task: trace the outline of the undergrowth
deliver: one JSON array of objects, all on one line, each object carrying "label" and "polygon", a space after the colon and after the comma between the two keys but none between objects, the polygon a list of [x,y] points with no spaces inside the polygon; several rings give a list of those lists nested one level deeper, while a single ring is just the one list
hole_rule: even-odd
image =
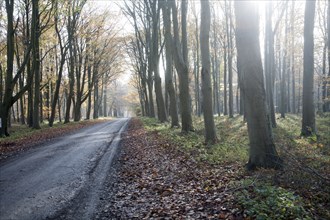
[{"label": "undergrowth", "polygon": [[188,134],[183,135],[180,128],[171,128],[169,123],[158,123],[156,119],[143,117],[142,120],[146,129],[150,131],[156,131],[166,138],[167,138],[173,143],[196,156],[197,159],[204,161],[208,161],[209,163],[218,164],[225,162],[245,162],[248,158],[248,140],[246,124],[241,117],[228,118],[224,117],[215,117],[215,120],[217,131],[218,142],[214,145],[211,146],[204,143],[204,122],[200,118],[194,117],[194,124],[195,132],[191,132]]},{"label": "undergrowth", "polygon": [[[245,210],[244,214],[250,218],[263,219],[330,219],[330,191],[329,187],[330,169],[330,114],[317,117],[316,121],[317,133],[310,137],[301,137],[301,115],[286,114],[286,118],[281,118],[277,115],[277,127],[273,129],[273,134],[276,147],[280,155],[285,160],[285,167],[283,171],[272,171],[258,170],[252,174],[248,174],[239,181],[233,180],[233,184],[238,184],[238,189],[235,193],[236,200]],[[204,124],[202,118],[194,117],[193,120],[195,131],[185,135],[181,134],[180,128],[171,128],[169,123],[159,124],[156,119],[142,118],[145,128],[150,131],[156,132],[171,142],[197,159],[208,163],[221,165],[229,163],[239,163],[244,164],[248,159],[248,143],[247,124],[243,121],[243,117],[239,116],[232,118],[223,116],[214,118],[217,131],[218,142],[212,146],[204,144]],[[260,178],[254,184],[247,186],[247,184],[251,184],[251,178],[260,175],[265,178]]]},{"label": "undergrowth", "polygon": [[244,181],[240,181],[238,184],[243,187],[243,189],[235,193],[238,201],[244,208],[244,216],[254,218],[259,220],[268,219],[286,220],[287,219],[312,219],[311,214],[304,208],[305,204],[302,198],[298,195],[296,195],[291,191],[278,186],[275,186],[269,183],[265,183],[255,182],[251,179],[245,179]]}]

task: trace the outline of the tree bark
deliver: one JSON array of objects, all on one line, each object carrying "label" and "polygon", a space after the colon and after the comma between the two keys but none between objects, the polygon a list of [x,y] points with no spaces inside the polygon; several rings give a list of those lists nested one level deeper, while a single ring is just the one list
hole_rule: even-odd
[{"label": "tree bark", "polygon": [[158,35],[159,27],[160,7],[157,3],[155,0],[152,4],[152,31],[151,44],[152,68],[154,73],[154,77],[155,83],[154,82],[155,89],[157,108],[158,121],[163,122],[167,121],[167,116],[164,99],[162,89],[161,78],[159,74],[159,61],[160,57],[159,52],[159,39]]},{"label": "tree bark", "polygon": [[301,135],[306,136],[310,136],[316,133],[315,120],[314,93],[314,34],[313,36],[315,13],[315,1],[306,1],[305,9],[304,32],[304,43],[303,66],[304,67],[303,74],[303,104],[302,102],[303,107],[302,112],[302,126]]},{"label": "tree bark", "polygon": [[236,23],[237,27],[236,32],[236,39],[237,51],[239,58],[239,63],[242,76],[242,88],[244,92],[244,100],[246,111],[246,117],[248,125],[248,131],[250,143],[249,160],[247,167],[249,169],[255,169],[256,167],[275,168],[280,168],[282,162],[277,153],[273,139],[270,122],[267,117],[266,102],[266,96],[264,88],[264,83],[259,40],[259,19],[257,10],[251,2],[243,1],[236,1],[235,5]]},{"label": "tree bark", "polygon": [[6,0],[6,4],[7,20],[8,24],[7,27],[7,68],[5,80],[5,86],[4,90],[3,97],[0,101],[0,116],[1,120],[0,137],[5,136],[9,136],[8,130],[8,126],[10,110],[11,106],[25,93],[31,84],[30,77],[27,81],[27,84],[17,93],[13,97],[13,90],[15,85],[23,72],[25,67],[28,62],[31,49],[30,45],[26,50],[25,56],[23,61],[19,67],[17,67],[17,71],[15,77],[13,77],[13,73],[14,67],[13,69],[14,59],[14,25],[13,27],[14,1],[12,0]]},{"label": "tree bark", "polygon": [[274,81],[273,79],[275,74],[274,55],[274,36],[272,28],[272,23],[271,14],[272,6],[271,2],[268,2],[266,6],[266,24],[265,31],[266,29],[265,40],[265,69],[266,91],[266,96],[268,107],[269,116],[271,120],[272,124],[272,127],[276,127],[275,111],[274,106]]},{"label": "tree bark", "polygon": [[227,41],[227,45],[228,65],[228,86],[229,84],[228,93],[229,97],[228,95],[229,100],[228,101],[229,113],[229,117],[232,118],[233,116],[233,85],[232,78],[233,80],[232,69],[232,57],[233,52],[232,37],[232,29],[231,24],[232,26],[231,17],[231,1],[229,1],[229,5],[227,5],[227,1],[225,1],[226,15],[226,25]]},{"label": "tree bark", "polygon": [[227,64],[228,50],[228,46],[227,48],[226,43],[224,43],[225,47],[224,45],[224,75],[223,79],[224,87],[224,102],[223,106],[224,110],[222,111],[224,111],[224,115],[228,115],[228,109],[227,92]]},{"label": "tree bark", "polygon": [[175,91],[173,83],[173,58],[171,46],[172,45],[171,24],[171,19],[170,21],[171,14],[171,10],[168,6],[167,4],[162,3],[163,20],[164,24],[165,34],[166,64],[165,77],[167,90],[169,97],[170,104],[169,105],[169,110],[171,118],[171,127],[178,127],[179,125],[179,121],[177,107],[177,103]]},{"label": "tree bark", "polygon": [[[180,105],[182,125],[182,132],[185,133],[195,130],[193,128],[191,113],[190,104],[189,79],[188,70],[188,66],[185,60],[186,55],[184,55],[184,52],[187,51],[187,48],[181,47],[179,36],[178,19],[177,10],[175,0],[171,0],[172,6],[173,23],[174,37],[173,48],[174,54],[173,52],[174,57],[175,65],[179,77]],[[182,20],[182,26],[185,26],[186,18],[187,15],[183,9]],[[187,35],[186,37],[187,32],[183,32],[182,41],[186,41]],[[182,4],[186,4],[185,0],[183,0]],[[184,42],[183,45],[187,45]],[[185,6],[182,8],[186,8]]]},{"label": "tree bark", "polygon": [[212,91],[210,69],[210,54],[209,43],[210,21],[210,8],[208,0],[201,0],[201,22],[200,41],[201,49],[202,69],[201,74],[202,84],[203,106],[204,112],[203,110],[205,133],[205,142],[208,143],[214,144],[217,140],[213,114],[212,101]]},{"label": "tree bark", "polygon": [[[56,110],[56,106],[59,98],[60,87],[62,79],[64,64],[65,64],[65,60],[68,48],[68,47],[63,45],[62,39],[60,33],[60,31],[58,25],[58,15],[55,15],[55,29],[57,36],[60,48],[60,63],[58,71],[58,75],[56,81],[54,96],[52,100],[51,107],[51,113],[49,121],[49,126],[52,127],[55,119]],[[59,118],[60,116],[60,111],[59,113]]]},{"label": "tree bark", "polygon": [[291,109],[294,114],[296,113],[296,98],[295,75],[295,22],[294,16],[295,14],[295,1],[292,1],[291,16],[291,55],[291,71],[292,81],[291,79],[292,85],[292,101],[291,105],[292,107]]}]

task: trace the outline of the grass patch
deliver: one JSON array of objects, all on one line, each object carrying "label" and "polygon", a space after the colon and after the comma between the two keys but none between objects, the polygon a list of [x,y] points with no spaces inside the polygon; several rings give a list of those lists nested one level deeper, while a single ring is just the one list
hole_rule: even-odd
[{"label": "grass patch", "polygon": [[171,128],[169,123],[160,124],[156,119],[144,117],[142,119],[144,126],[148,131],[152,131],[160,133],[164,137],[184,150],[189,152],[196,156],[197,159],[205,161],[205,160],[213,164],[229,163],[234,162],[246,162],[248,158],[248,138],[246,125],[243,121],[243,118],[239,116],[232,118],[228,118],[223,116],[221,117],[215,117],[215,123],[217,131],[218,143],[211,146],[204,144],[204,123],[202,119],[197,117],[193,117],[195,131],[183,136],[180,128]]},{"label": "grass patch", "polygon": [[[170,128],[170,123],[158,123],[157,119],[144,117],[143,116],[142,120],[146,129],[150,131],[154,131],[159,133],[166,138],[183,149],[194,153],[198,159],[205,160],[214,164],[219,164],[225,162],[240,162],[245,163],[248,159],[248,153],[249,143],[247,129],[247,125],[242,116],[236,116],[232,118],[225,116],[215,117],[215,124],[217,132],[218,143],[212,146],[204,145],[204,126],[203,119],[198,117],[193,117],[193,121],[195,132],[191,132],[186,135],[181,135],[181,128]],[[317,159],[317,164],[330,163],[330,114],[320,117],[318,116],[316,120],[317,130],[317,136],[308,138],[300,137],[301,127],[301,116],[287,113],[286,118],[277,117],[277,128],[273,129],[274,140],[280,154],[285,156],[289,151],[293,154],[314,160]]]},{"label": "grass patch", "polygon": [[278,186],[271,185],[270,183],[265,183],[255,182],[251,179],[246,179],[237,183],[243,188],[235,193],[236,198],[240,205],[244,206],[244,215],[251,218],[260,220],[267,219],[276,219],[280,220],[293,219],[312,219],[312,215],[305,208],[306,204],[304,204],[303,200],[300,196],[296,195],[291,191]]}]

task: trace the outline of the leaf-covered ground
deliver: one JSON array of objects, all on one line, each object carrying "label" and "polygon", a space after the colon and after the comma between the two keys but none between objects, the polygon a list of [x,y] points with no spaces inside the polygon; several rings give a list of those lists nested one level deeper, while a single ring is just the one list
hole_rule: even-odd
[{"label": "leaf-covered ground", "polygon": [[[171,129],[169,124],[160,124],[154,119],[144,118],[131,120],[127,132],[123,135],[122,149],[112,167],[104,188],[96,219],[284,219],[330,219],[330,114],[317,119],[318,134],[308,138],[300,138],[300,126],[301,118],[296,115],[287,115],[286,119],[278,118],[274,136],[276,146],[285,163],[284,169],[279,171],[260,169],[254,172],[247,172],[244,168],[244,164],[248,157],[248,140],[246,124],[241,117],[227,118],[229,117],[215,117],[219,141],[215,146],[208,146],[203,143],[203,122],[200,117],[193,119],[196,131],[182,136],[179,128]],[[53,128],[45,128],[41,130],[33,130],[26,128],[14,127],[10,138],[0,139],[0,159],[12,153],[27,149],[34,145],[100,121],[85,121],[78,123],[72,123]]]},{"label": "leaf-covered ground", "polygon": [[10,156],[19,152],[24,151],[44,142],[76,130],[99,123],[104,122],[110,119],[101,119],[99,120],[87,120],[79,122],[73,122],[66,124],[57,123],[51,128],[46,124],[42,124],[42,129],[36,130],[28,127],[24,125],[13,124],[11,128],[9,128],[10,136],[5,138],[0,138],[0,161]]},{"label": "leaf-covered ground", "polygon": [[247,137],[246,123],[242,122],[242,118],[237,117],[233,119],[223,118],[217,118],[217,126],[221,142],[212,147],[203,144],[203,131],[198,127],[203,122],[195,120],[196,132],[188,135],[180,135],[179,129],[170,129],[169,125],[159,124],[154,120],[143,118],[143,123],[138,119],[132,119],[127,132],[123,138],[122,150],[108,184],[107,189],[101,201],[100,212],[96,217],[102,219],[256,219],[330,219],[329,186],[329,170],[328,131],[328,120],[324,120],[319,124],[320,134],[318,141],[299,138],[299,117],[288,115],[287,119],[278,119],[278,128],[273,131],[277,147],[285,162],[285,169],[281,171],[261,169],[250,173],[245,170],[243,161],[247,155]]},{"label": "leaf-covered ground", "polygon": [[102,202],[102,212],[96,217],[103,219],[206,219],[237,219],[241,218],[241,211],[233,199],[233,192],[238,190],[237,186],[228,183],[234,179],[238,180],[242,178],[241,165],[233,163],[220,167],[198,162],[187,154],[179,150],[156,132],[147,132],[138,119],[132,119],[127,133],[122,144],[123,148],[118,161],[119,165],[114,182],[108,186],[108,198]]}]

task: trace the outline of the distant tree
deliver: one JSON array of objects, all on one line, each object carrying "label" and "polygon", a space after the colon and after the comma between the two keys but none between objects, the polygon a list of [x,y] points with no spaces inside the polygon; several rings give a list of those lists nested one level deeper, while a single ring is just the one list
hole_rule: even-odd
[{"label": "distant tree", "polygon": [[314,93],[314,33],[315,5],[316,1],[306,1],[305,8],[304,33],[304,44],[303,67],[303,100],[302,106],[303,104],[302,115],[302,126],[301,135],[305,136],[309,136],[316,132],[315,121]]},{"label": "distant tree", "polygon": [[200,44],[201,48],[202,68],[201,72],[203,101],[202,103],[203,107],[203,111],[205,131],[205,143],[215,143],[217,140],[213,114],[212,99],[212,87],[211,83],[210,62],[209,36],[210,34],[210,19],[211,19],[209,0],[201,0],[201,15]]},{"label": "distant tree", "polygon": [[192,4],[192,7],[195,24],[195,28],[194,33],[195,31],[194,42],[196,42],[192,45],[194,45],[193,51],[194,61],[194,75],[195,89],[194,94],[195,92],[195,111],[196,115],[200,116],[202,111],[201,108],[200,86],[200,54],[199,50],[200,48],[199,41],[199,25],[198,18],[194,4]]},{"label": "distant tree", "polygon": [[229,117],[232,118],[233,116],[233,64],[233,43],[232,24],[231,1],[227,4],[227,1],[225,1],[225,7],[226,21],[226,25],[227,45],[228,65],[228,86],[229,84],[228,92],[229,100],[228,98]]},{"label": "distant tree", "polygon": [[249,157],[249,161],[247,165],[247,169],[255,169],[256,167],[275,168],[280,168],[282,162],[276,150],[272,135],[271,126],[270,121],[267,116],[266,98],[264,86],[263,70],[261,60],[259,36],[259,18],[257,10],[251,1],[235,1],[236,29],[236,39],[237,51],[239,59],[239,66],[242,82],[242,89],[244,92],[244,105],[246,113],[246,118],[248,126],[248,131],[250,143]]}]

